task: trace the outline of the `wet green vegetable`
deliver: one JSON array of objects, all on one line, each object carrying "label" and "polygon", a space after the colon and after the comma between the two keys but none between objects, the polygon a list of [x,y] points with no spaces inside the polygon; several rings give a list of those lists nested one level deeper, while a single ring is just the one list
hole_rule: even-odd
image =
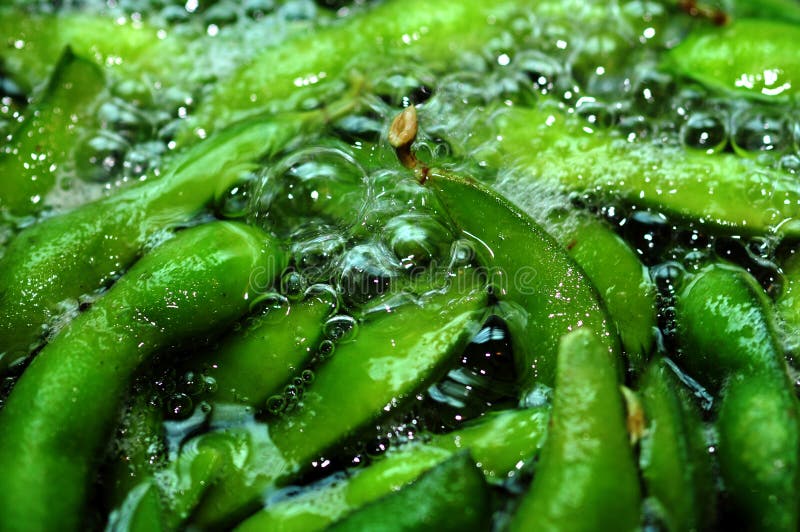
[{"label": "wet green vegetable", "polygon": [[640,496],[639,483],[625,425],[625,412],[615,366],[609,361],[605,341],[588,329],[581,329],[565,336],[560,342],[551,425],[530,491],[524,496],[511,524],[511,530],[553,529],[590,530],[604,529],[633,530],[639,529],[640,513]]},{"label": "wet green vegetable", "polygon": [[730,519],[745,530],[768,529],[793,530],[798,524],[798,495],[800,487],[800,469],[797,450],[800,443],[800,424],[797,401],[787,374],[770,302],[751,276],[738,268],[723,264],[712,264],[703,269],[683,287],[676,300],[677,331],[682,352],[681,362],[704,385],[719,393],[721,398],[717,411],[718,449],[720,471],[725,483],[726,509]]},{"label": "wet green vegetable", "polygon": [[[261,288],[252,285],[253,273],[261,269],[268,278],[280,271],[284,259],[280,247],[260,231],[242,225],[218,222],[187,230],[146,256],[87,312],[73,322],[44,349],[17,384],[0,416],[0,462],[5,473],[0,481],[0,505],[3,530],[76,529],[80,528],[92,473],[109,432],[112,419],[136,369],[159,349],[225,328],[247,311],[249,300]],[[95,353],[104,353],[98,361]]]},{"label": "wet green vegetable", "polygon": [[88,131],[97,126],[96,112],[100,95],[106,91],[106,81],[101,71],[96,65],[77,56],[68,47],[62,54],[48,83],[38,100],[29,107],[25,121],[11,134],[12,139],[0,150],[0,172],[3,176],[0,186],[0,218],[13,219],[35,214],[43,208],[46,196],[55,185],[58,172],[67,172],[74,158],[75,146]]}]

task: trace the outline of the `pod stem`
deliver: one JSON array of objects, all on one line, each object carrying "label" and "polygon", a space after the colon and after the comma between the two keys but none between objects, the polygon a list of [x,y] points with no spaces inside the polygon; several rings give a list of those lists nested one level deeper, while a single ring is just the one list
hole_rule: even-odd
[{"label": "pod stem", "polygon": [[721,9],[715,8],[700,4],[695,0],[679,0],[678,4],[681,9],[692,17],[703,18],[710,20],[714,24],[720,26],[726,25],[730,20],[730,16]]},{"label": "pod stem", "polygon": [[397,115],[391,124],[388,136],[390,143],[394,149],[400,163],[405,167],[415,171],[416,176],[420,184],[424,184],[427,179],[429,168],[424,163],[419,160],[411,149],[412,144],[416,138],[418,131],[418,121],[416,109],[414,105],[410,105]]}]

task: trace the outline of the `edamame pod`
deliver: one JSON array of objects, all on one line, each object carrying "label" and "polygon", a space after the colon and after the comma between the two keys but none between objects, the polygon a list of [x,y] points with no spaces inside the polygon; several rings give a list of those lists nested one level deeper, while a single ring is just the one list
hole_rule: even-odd
[{"label": "edamame pod", "polygon": [[8,44],[0,50],[4,70],[12,76],[28,93],[47,78],[63,49],[68,46],[79,56],[92,60],[114,73],[130,79],[145,80],[153,84],[169,85],[176,77],[176,71],[187,72],[191,67],[188,62],[176,67],[186,57],[184,53],[186,44],[176,37],[136,21],[74,12],[67,14],[34,14],[18,9],[5,7],[0,9],[0,32]]},{"label": "edamame pod", "polygon": [[224,191],[261,158],[274,155],[302,134],[320,128],[328,119],[350,108],[348,102],[327,110],[257,118],[233,127],[179,155],[169,163],[162,177],[120,191],[113,195],[65,214],[46,219],[20,233],[8,247],[0,262],[0,372],[13,363],[24,359],[48,331],[52,321],[71,308],[79,297],[107,286],[133,263],[147,245],[169,230],[196,217],[218,192]]},{"label": "edamame pod", "polygon": [[[274,394],[296,374],[314,353],[323,336],[323,323],[333,310],[330,302],[311,296],[309,300],[291,305],[288,309],[282,308],[269,311],[265,315],[251,319],[240,332],[230,333],[220,346],[210,351],[197,362],[207,368],[204,374],[215,379],[217,389],[208,397],[215,402],[237,403],[264,407],[268,397]],[[193,358],[192,367],[200,367]]]},{"label": "edamame pod", "polygon": [[519,374],[526,389],[537,383],[553,385],[558,338],[570,331],[580,328],[592,329],[605,344],[607,356],[613,365],[620,369],[618,339],[611,330],[612,326],[594,288],[581,269],[554,240],[526,214],[503,198],[472,179],[456,176],[440,170],[429,170],[424,184],[434,189],[445,213],[464,236],[476,242],[476,252],[495,286],[495,297],[508,304],[504,309],[511,334]]},{"label": "edamame pod", "polygon": [[637,530],[640,526],[640,497],[639,482],[625,423],[625,411],[614,364],[609,362],[606,341],[589,329],[579,329],[563,337],[560,343],[551,423],[529,493],[525,495],[511,523],[511,530]]},{"label": "edamame pod", "polygon": [[759,235],[776,232],[787,237],[800,237],[800,221],[796,218],[800,199],[800,187],[793,176],[730,154],[709,155],[696,151],[649,144],[631,144],[607,131],[590,128],[578,117],[565,115],[555,106],[541,105],[535,109],[516,107],[481,113],[475,118],[469,143],[472,148],[490,140],[495,149],[481,152],[487,163],[496,168],[512,165],[522,170],[532,179],[551,184],[564,191],[590,195],[602,203],[632,205],[641,209],[654,209],[677,219],[712,227],[716,232],[746,235]]},{"label": "edamame pod", "polygon": [[365,429],[373,422],[413,397],[416,392],[438,377],[479,328],[486,304],[485,289],[473,289],[474,281],[463,275],[453,279],[452,289],[420,298],[419,305],[411,303],[379,313],[371,313],[368,321],[361,325],[355,341],[337,346],[332,358],[318,368],[314,382],[304,395],[298,410],[284,415],[269,424],[269,434],[256,426],[212,432],[198,438],[192,445],[199,448],[210,446],[220,450],[226,457],[226,466],[216,483],[211,486],[189,522],[202,527],[230,525],[258,508],[260,495],[270,487],[288,482],[318,458]]},{"label": "edamame pod", "polygon": [[490,493],[486,482],[467,451],[463,451],[425,473],[417,480],[403,488],[363,507],[328,529],[332,531],[414,531],[424,529],[443,531],[488,530],[491,520]]},{"label": "edamame pod", "polygon": [[47,86],[41,96],[28,110],[26,120],[12,133],[10,141],[0,150],[0,175],[4,176],[0,182],[0,217],[8,219],[22,217],[35,214],[44,207],[46,195],[56,183],[59,175],[63,175],[71,167],[75,142],[98,124],[95,113],[99,97],[104,91],[106,86],[103,74],[96,65],[75,55],[70,48],[66,48],[58,62]]},{"label": "edamame pod", "polygon": [[784,282],[782,291],[776,302],[776,306],[784,334],[785,339],[789,345],[790,350],[795,353],[800,352],[800,254],[796,253],[782,264]]},{"label": "edamame pod", "polygon": [[77,530],[80,526],[91,475],[112,425],[115,414],[137,368],[161,348],[203,337],[225,328],[247,312],[250,298],[266,287],[257,285],[262,279],[273,279],[286,263],[284,252],[276,242],[263,232],[241,224],[217,222],[184,231],[140,260],[111,290],[71,324],[44,349],[19,380],[0,415],[0,469],[4,472],[0,480],[0,528],[7,530]]},{"label": "edamame pod", "polygon": [[713,264],[704,268],[679,291],[675,307],[678,338],[682,363],[699,382],[719,394],[717,426],[719,437],[718,451],[720,471],[725,487],[723,503],[730,523],[744,530],[793,530],[797,529],[800,494],[800,424],[797,401],[787,374],[783,352],[777,338],[771,303],[753,278],[744,270],[724,264]]},{"label": "edamame pod", "polygon": [[782,20],[796,24],[800,23],[800,4],[795,0],[733,0],[728,2],[730,5],[730,10],[735,18],[762,18],[770,20]]},{"label": "edamame pod", "polygon": [[603,221],[587,215],[578,214],[558,220],[549,220],[553,227],[553,235],[585,273],[596,289],[615,327],[632,373],[639,374],[643,371],[650,355],[654,351],[657,326],[656,305],[656,289],[647,271],[634,250]]},{"label": "edamame pod", "polygon": [[741,19],[723,27],[706,27],[694,31],[680,44],[667,53],[664,64],[666,68],[676,73],[693,79],[718,92],[760,100],[779,102],[788,102],[796,100],[800,84],[800,58],[796,52],[796,45],[800,36],[800,25],[775,20],[755,19]]},{"label": "edamame pod", "polygon": [[507,0],[488,2],[473,0],[454,2],[443,0],[395,0],[379,4],[334,26],[316,31],[313,41],[301,35],[280,46],[266,50],[232,76],[218,84],[177,137],[179,144],[188,142],[191,136],[200,132],[207,134],[259,111],[293,108],[315,94],[335,83],[343,83],[351,71],[372,71],[413,59],[437,70],[443,70],[453,65],[465,50],[479,50],[487,41],[502,34],[518,12],[521,3]]},{"label": "edamame pod", "polygon": [[392,492],[416,478],[434,465],[461,449],[468,450],[489,483],[501,483],[513,475],[520,461],[529,461],[537,454],[545,435],[549,412],[546,407],[526,410],[506,411],[487,414],[475,423],[450,433],[434,436],[424,443],[407,445],[365,468],[354,471],[353,475],[306,492],[297,497],[269,505],[237,527],[237,532],[282,531],[310,532],[322,529],[361,506]]},{"label": "edamame pod", "polygon": [[660,520],[668,531],[699,530],[709,530],[715,521],[716,497],[713,475],[699,414],[692,404],[685,390],[680,389],[672,370],[663,360],[657,360],[649,367],[642,380],[641,395],[646,417],[646,431],[641,441],[640,464],[647,492],[645,504]]}]

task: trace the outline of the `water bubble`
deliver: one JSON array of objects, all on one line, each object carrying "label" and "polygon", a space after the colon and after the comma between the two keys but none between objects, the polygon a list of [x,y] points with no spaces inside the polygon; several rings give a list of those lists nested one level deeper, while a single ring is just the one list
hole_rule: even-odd
[{"label": "water bubble", "polygon": [[756,108],[740,111],[732,117],[731,138],[734,150],[741,155],[745,155],[762,152],[782,152],[789,147],[790,139],[784,123],[781,117],[763,109]]},{"label": "water bubble", "polygon": [[796,154],[787,154],[780,159],[778,163],[778,168],[792,174],[796,175],[800,175],[800,155]]},{"label": "water bubble", "polygon": [[376,296],[388,292],[402,270],[402,267],[393,254],[388,251],[384,246],[377,244],[363,244],[354,247],[345,254],[340,264],[339,290],[351,301],[357,303],[363,303]]},{"label": "water bubble", "polygon": [[281,292],[287,296],[291,300],[295,301],[304,297],[307,286],[307,280],[302,274],[296,271],[288,271],[281,277]]},{"label": "water bubble", "polygon": [[474,245],[471,241],[464,239],[460,239],[453,242],[451,246],[450,259],[448,269],[453,270],[468,266],[474,262],[476,255],[476,251]]},{"label": "water bubble", "polygon": [[622,117],[619,122],[618,129],[629,142],[632,142],[646,138],[651,132],[651,126],[647,118],[641,115],[633,115]]},{"label": "water bubble", "polygon": [[114,131],[129,140],[134,141],[146,141],[153,131],[150,124],[142,112],[136,107],[118,98],[114,98],[110,101],[106,102],[101,105],[97,112],[98,118],[102,123],[104,128]]},{"label": "water bubble", "polygon": [[674,261],[670,261],[658,265],[651,268],[650,273],[652,279],[661,293],[674,293],[685,273],[685,268],[679,263]]},{"label": "water bubble", "polygon": [[440,261],[444,259],[451,246],[453,239],[452,235],[436,217],[423,213],[405,213],[388,221],[383,231],[383,239],[387,246],[392,250],[404,269],[414,271],[428,265],[433,261]]},{"label": "water bubble", "polygon": [[372,88],[374,93],[378,95],[388,104],[393,107],[405,107],[422,104],[432,96],[434,83],[436,78],[431,74],[421,70],[417,72],[409,72],[406,68],[395,72],[390,72],[378,77]]},{"label": "water bubble", "polygon": [[105,181],[109,179],[130,146],[129,142],[121,136],[111,132],[103,130],[97,134],[79,143],[75,151],[76,169],[78,175],[83,179],[89,181]]},{"label": "water bubble", "polygon": [[302,397],[304,392],[302,387],[291,384],[284,387],[284,395],[286,398],[288,404],[292,404],[298,402]]},{"label": "water bubble", "polygon": [[251,194],[251,188],[257,177],[251,172],[243,172],[236,181],[226,189],[218,193],[215,197],[215,211],[219,217],[227,219],[237,219],[245,217],[248,213]]},{"label": "water bubble", "polygon": [[727,139],[727,129],[723,118],[709,113],[698,112],[691,115],[681,129],[681,138],[683,143],[690,148],[704,150],[710,153],[722,150],[725,146]]},{"label": "water bubble", "polygon": [[249,306],[249,312],[252,314],[260,314],[285,308],[289,305],[288,299],[283,295],[276,292],[266,292],[256,296],[251,302]]},{"label": "water bubble", "polygon": [[340,343],[353,340],[357,334],[358,324],[354,318],[348,315],[338,315],[332,317],[325,322],[323,329],[325,337],[337,343]]},{"label": "water bubble", "polygon": [[358,141],[376,142],[380,140],[381,136],[386,128],[383,120],[378,116],[359,114],[349,115],[340,119],[333,124],[334,131],[344,140],[351,143]]},{"label": "water bubble", "polygon": [[308,369],[301,371],[301,378],[304,383],[308,384],[312,383],[315,379],[315,375],[313,371],[309,369]]},{"label": "water bubble", "polygon": [[269,413],[273,415],[277,415],[281,413],[286,409],[287,403],[286,397],[282,394],[276,394],[268,398],[266,402],[266,408]]},{"label": "water bubble", "polygon": [[368,456],[373,457],[377,457],[383,455],[389,448],[391,444],[389,439],[384,437],[379,437],[369,443],[365,447],[365,451]]},{"label": "water bubble", "polygon": [[215,378],[211,376],[205,375],[202,378],[204,387],[206,391],[211,394],[215,393],[218,389],[218,384]]},{"label": "water bubble", "polygon": [[550,56],[541,52],[533,50],[529,50],[518,53],[515,59],[515,67],[525,74],[530,81],[534,90],[542,94],[546,94],[552,91],[555,86],[556,79],[564,73],[562,63]]},{"label": "water bubble", "polygon": [[635,102],[638,110],[649,116],[654,116],[659,114],[665,110],[675,91],[673,80],[669,75],[652,68],[647,68],[638,78],[634,86]]},{"label": "water bubble", "polygon": [[325,360],[331,357],[335,350],[335,344],[330,340],[323,340],[320,344],[318,348],[318,354],[321,360]]},{"label": "water bubble", "polygon": [[296,232],[291,236],[292,246],[291,250],[296,266],[311,282],[320,281],[327,281],[331,276],[338,258],[344,253],[346,245],[346,239],[340,232],[329,226],[311,225]]},{"label": "water bubble", "polygon": [[169,397],[167,403],[166,418],[173,420],[184,420],[190,418],[193,412],[193,402],[189,395],[182,393],[176,393]]},{"label": "water bubble", "polygon": [[329,315],[333,314],[338,311],[339,305],[339,296],[335,288],[327,284],[318,283],[311,286],[305,291],[305,300],[315,299],[321,302],[329,304]]},{"label": "water bubble", "polygon": [[204,392],[206,388],[205,383],[199,374],[192,371],[187,371],[182,378],[181,388],[188,394],[192,396],[196,396]]},{"label": "water bubble", "polygon": [[308,224],[308,218],[322,220],[335,226],[346,228],[354,224],[359,218],[366,200],[365,173],[357,161],[348,153],[339,148],[313,147],[295,152],[266,171],[259,184],[251,208],[264,223],[286,236]]},{"label": "water bubble", "polygon": [[594,127],[606,128],[612,126],[616,120],[615,111],[613,107],[603,102],[598,101],[593,98],[581,98],[576,104],[576,113],[583,118]]}]

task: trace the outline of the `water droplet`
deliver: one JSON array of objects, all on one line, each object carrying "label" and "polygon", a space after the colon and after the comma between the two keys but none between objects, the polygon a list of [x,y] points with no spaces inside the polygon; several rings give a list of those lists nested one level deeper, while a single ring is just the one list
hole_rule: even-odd
[{"label": "water droplet", "polygon": [[177,393],[169,397],[167,404],[166,418],[173,420],[184,420],[190,418],[193,412],[193,402],[189,395],[182,393]]},{"label": "water droplet", "polygon": [[383,232],[384,240],[389,248],[393,250],[395,255],[405,269],[412,272],[417,272],[429,265],[433,261],[444,262],[453,240],[451,234],[438,219],[430,215],[422,213],[406,213],[393,218],[387,222]]},{"label": "water droplet", "polygon": [[709,152],[714,152],[722,150],[725,146],[727,139],[727,129],[722,117],[707,113],[699,112],[692,114],[683,126],[681,130],[681,138],[684,144],[691,148],[703,150]]},{"label": "water droplet", "polygon": [[741,155],[748,155],[761,152],[779,153],[784,151],[791,143],[784,123],[780,116],[775,115],[770,112],[757,108],[741,111],[732,117],[732,128],[731,139],[734,150]]},{"label": "water droplet", "polygon": [[338,289],[347,299],[355,303],[363,303],[374,297],[388,292],[391,288],[393,281],[397,279],[402,269],[401,265],[394,256],[384,246],[377,244],[363,244],[354,247],[346,253],[342,259],[340,267],[341,273],[339,277]]},{"label": "water droplet", "polygon": [[289,300],[294,301],[301,299],[305,296],[305,292],[307,287],[307,280],[302,274],[296,271],[288,271],[281,277],[281,292],[286,295]]}]

